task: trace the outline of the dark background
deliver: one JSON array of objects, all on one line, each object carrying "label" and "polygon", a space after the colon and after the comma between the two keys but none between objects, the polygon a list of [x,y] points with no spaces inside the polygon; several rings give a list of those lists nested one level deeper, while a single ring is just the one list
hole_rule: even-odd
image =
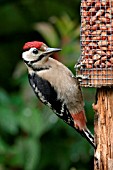
[{"label": "dark background", "polygon": [[[93,148],[73,129],[57,118],[57,116],[45,106],[39,102],[30,88],[27,77],[27,70],[21,58],[22,47],[25,42],[30,41],[37,40],[45,42],[49,47],[59,47],[63,49],[60,53],[54,55],[53,57],[59,60],[71,69],[75,75],[74,66],[80,55],[80,40],[79,36],[80,32],[80,0],[26,0],[0,0],[0,170],[74,170],[93,170]],[[88,120],[87,124],[90,130],[93,132],[93,117],[92,104],[94,101],[94,89],[88,89],[84,88],[83,92],[85,103],[86,116]]]}]

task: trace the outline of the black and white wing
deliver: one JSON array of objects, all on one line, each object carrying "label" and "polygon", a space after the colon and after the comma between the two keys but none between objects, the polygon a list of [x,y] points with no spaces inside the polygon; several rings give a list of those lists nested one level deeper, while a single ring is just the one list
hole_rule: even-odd
[{"label": "black and white wing", "polygon": [[48,81],[43,79],[34,73],[31,76],[29,73],[29,80],[31,87],[32,85],[33,91],[34,91],[36,95],[41,101],[42,102],[50,107],[56,114],[56,115],[62,119],[68,124],[73,127],[74,127],[74,122],[72,117],[64,102],[58,99],[57,94],[57,92],[55,90]]}]

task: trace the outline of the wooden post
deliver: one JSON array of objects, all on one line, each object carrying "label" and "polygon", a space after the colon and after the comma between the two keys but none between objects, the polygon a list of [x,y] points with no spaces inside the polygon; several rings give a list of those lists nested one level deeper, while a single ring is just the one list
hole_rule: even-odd
[{"label": "wooden post", "polygon": [[97,148],[95,152],[94,169],[95,170],[113,170],[113,86],[112,88],[108,87],[103,87],[98,89],[97,90],[97,101],[95,106],[94,104],[95,116],[95,129],[94,127],[95,135],[95,141],[97,145]]}]

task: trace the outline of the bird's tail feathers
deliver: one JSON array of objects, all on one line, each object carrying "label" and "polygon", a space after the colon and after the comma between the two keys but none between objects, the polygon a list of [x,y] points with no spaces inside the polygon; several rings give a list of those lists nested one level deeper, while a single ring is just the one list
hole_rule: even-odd
[{"label": "bird's tail feathers", "polygon": [[82,130],[76,129],[79,133],[80,134],[84,137],[85,137],[88,142],[94,147],[95,150],[96,148],[96,146],[94,142],[94,136],[93,135],[88,128],[86,128]]},{"label": "bird's tail feathers", "polygon": [[92,146],[96,149],[96,146],[94,140],[94,136],[93,135],[87,127],[84,131],[83,129],[83,134],[85,138],[89,141]]}]

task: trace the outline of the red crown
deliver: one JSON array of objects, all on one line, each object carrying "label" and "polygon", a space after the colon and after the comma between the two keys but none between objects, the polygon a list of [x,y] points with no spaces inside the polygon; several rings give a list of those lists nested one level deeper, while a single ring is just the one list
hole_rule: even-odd
[{"label": "red crown", "polygon": [[33,42],[28,42],[24,44],[23,49],[23,50],[27,50],[27,49],[35,47],[34,48],[40,49],[43,44],[43,42],[35,41],[31,41]]}]

